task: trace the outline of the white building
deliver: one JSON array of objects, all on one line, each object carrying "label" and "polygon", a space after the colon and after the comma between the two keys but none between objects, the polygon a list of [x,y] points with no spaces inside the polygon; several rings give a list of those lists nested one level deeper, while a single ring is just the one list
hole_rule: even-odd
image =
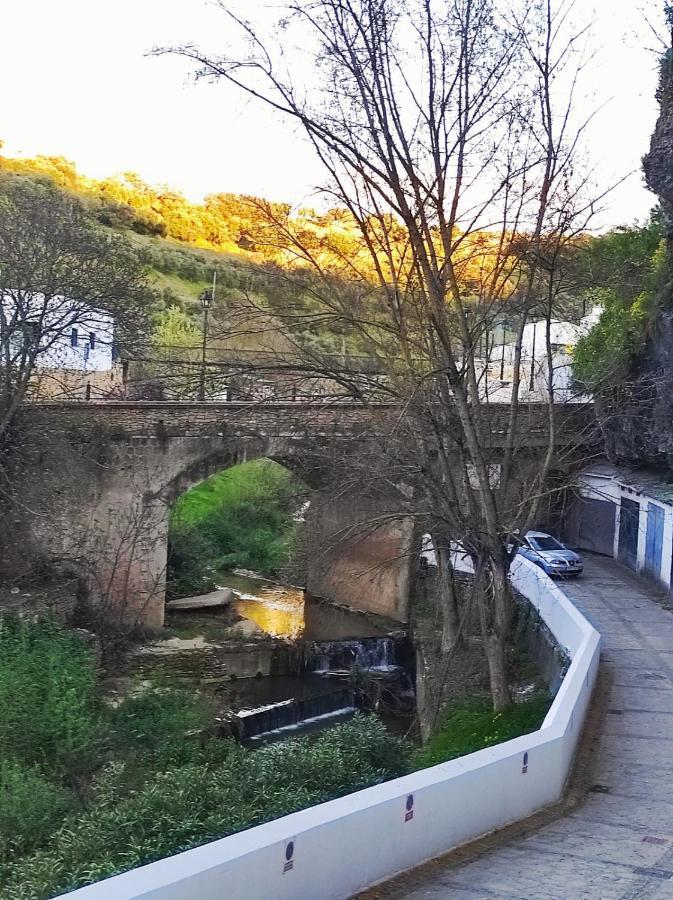
[{"label": "white building", "polygon": [[6,291],[1,298],[2,314],[0,318],[0,345],[7,346],[14,363],[18,364],[25,349],[37,343],[34,367],[33,388],[39,395],[81,397],[106,395],[121,379],[120,367],[116,365],[116,352],[114,340],[114,319],[109,313],[90,308],[81,302],[58,296],[45,300],[44,295]]},{"label": "white building", "polygon": [[[559,403],[575,400],[586,400],[585,396],[580,396],[573,377],[572,362],[575,347],[580,338],[587,334],[598,321],[602,312],[602,307],[594,306],[589,314],[575,322],[556,320],[549,321],[549,333],[552,355],[552,382],[555,398]],[[521,400],[548,399],[550,379],[547,352],[547,320],[528,322],[523,329],[521,352]],[[494,346],[491,354],[490,371],[502,367],[505,380],[511,382],[515,347],[513,342],[502,347]]]},{"label": "white building", "polygon": [[665,589],[673,588],[673,483],[669,482],[659,473],[636,469],[626,470],[606,463],[592,466],[579,479],[580,496],[577,504],[575,526],[577,547],[612,556],[636,572],[647,576]]},{"label": "white building", "polygon": [[[572,368],[574,350],[580,338],[587,334],[598,321],[602,312],[602,307],[594,306],[590,313],[575,322],[552,320],[549,324],[549,337],[552,354],[552,384],[555,398],[560,402],[566,402],[578,398],[578,390],[575,384]],[[547,355],[547,322],[543,320],[529,323],[525,326],[522,341],[522,357],[524,372],[529,375],[524,381],[524,385],[531,389],[529,373],[533,372],[533,390],[542,397],[546,399],[549,393],[549,361]]]}]

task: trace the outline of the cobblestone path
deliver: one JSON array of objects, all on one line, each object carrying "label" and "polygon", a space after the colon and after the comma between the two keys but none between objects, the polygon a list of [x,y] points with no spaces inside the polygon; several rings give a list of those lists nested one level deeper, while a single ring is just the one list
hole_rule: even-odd
[{"label": "cobblestone path", "polygon": [[561,586],[603,636],[603,661],[610,675],[605,716],[597,746],[592,781],[585,801],[574,811],[523,837],[505,839],[486,853],[463,863],[431,863],[364,894],[369,898],[417,900],[511,898],[542,900],[597,898],[604,900],[637,900],[641,898],[673,898],[673,613],[658,605],[648,585],[608,559],[589,558],[584,578]]}]

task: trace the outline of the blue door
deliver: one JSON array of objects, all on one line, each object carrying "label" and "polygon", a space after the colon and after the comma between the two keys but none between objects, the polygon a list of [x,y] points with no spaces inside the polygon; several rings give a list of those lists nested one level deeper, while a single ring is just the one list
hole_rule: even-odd
[{"label": "blue door", "polygon": [[650,575],[660,580],[661,576],[662,548],[663,542],[664,512],[663,508],[653,503],[649,503],[647,513],[647,525],[644,569]]},{"label": "blue door", "polygon": [[637,565],[637,554],[640,508],[639,503],[622,497],[620,504],[619,537],[619,559],[634,571]]}]

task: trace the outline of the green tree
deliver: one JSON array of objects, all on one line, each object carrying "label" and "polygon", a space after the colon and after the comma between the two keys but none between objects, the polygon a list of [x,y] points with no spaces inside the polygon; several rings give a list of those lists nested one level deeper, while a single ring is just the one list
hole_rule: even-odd
[{"label": "green tree", "polygon": [[87,330],[111,316],[115,323],[116,336],[130,345],[143,331],[148,290],[143,264],[137,254],[122,236],[103,230],[80,200],[56,188],[52,180],[35,180],[15,175],[0,174],[0,442],[4,438],[28,392],[32,377],[41,359],[55,359],[68,343],[71,331],[79,325]]},{"label": "green tree", "polygon": [[574,355],[574,370],[577,378],[595,390],[607,389],[611,383],[620,383],[629,372],[645,344],[648,325],[656,311],[659,288],[666,269],[664,231],[659,210],[654,210],[646,225],[618,228],[591,240],[579,253],[578,284],[592,286],[584,290],[584,305],[599,305],[604,309],[599,321],[590,332],[579,340]]}]

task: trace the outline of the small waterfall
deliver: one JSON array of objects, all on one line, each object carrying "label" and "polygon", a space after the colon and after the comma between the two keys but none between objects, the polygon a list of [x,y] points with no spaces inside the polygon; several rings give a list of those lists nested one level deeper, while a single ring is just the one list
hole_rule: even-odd
[{"label": "small waterfall", "polygon": [[341,671],[355,668],[372,671],[390,671],[396,669],[395,641],[391,638],[366,638],[354,640],[346,640],[315,643],[308,658],[308,671],[320,672]]},{"label": "small waterfall", "polygon": [[321,695],[302,699],[290,699],[248,710],[241,710],[234,719],[234,726],[239,740],[254,743],[275,738],[286,737],[292,734],[321,727],[336,720],[350,716],[355,710],[354,692],[346,688]]}]

